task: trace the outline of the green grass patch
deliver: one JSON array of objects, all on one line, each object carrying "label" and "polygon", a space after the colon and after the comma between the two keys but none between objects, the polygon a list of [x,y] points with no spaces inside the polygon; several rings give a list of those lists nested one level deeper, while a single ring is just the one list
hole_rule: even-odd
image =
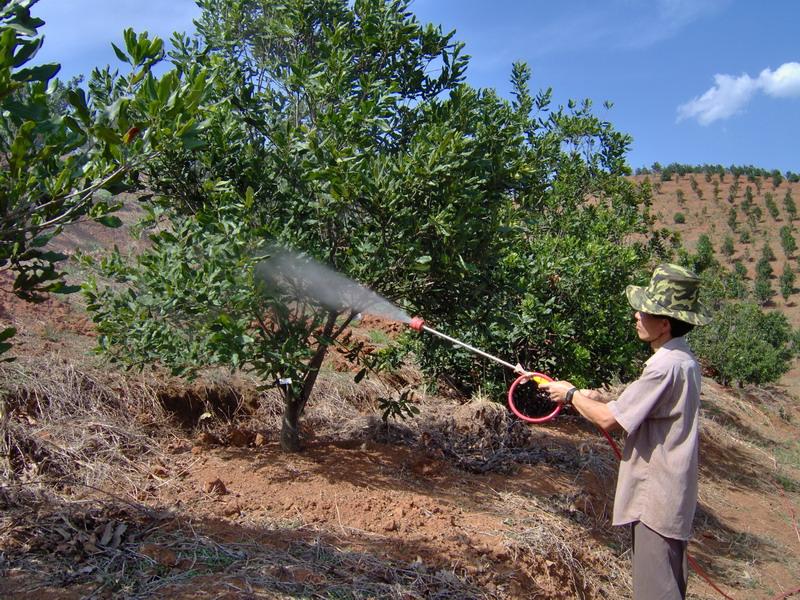
[{"label": "green grass patch", "polygon": [[368,330],[368,337],[371,342],[380,345],[386,345],[390,344],[392,340],[390,336],[385,332],[378,329]]},{"label": "green grass patch", "polygon": [[787,444],[776,449],[776,460],[782,465],[795,469],[800,469],[800,441],[795,441]]},{"label": "green grass patch", "polygon": [[781,486],[784,491],[792,493],[800,493],[800,483],[794,479],[785,475],[779,473],[775,475],[777,483]]}]

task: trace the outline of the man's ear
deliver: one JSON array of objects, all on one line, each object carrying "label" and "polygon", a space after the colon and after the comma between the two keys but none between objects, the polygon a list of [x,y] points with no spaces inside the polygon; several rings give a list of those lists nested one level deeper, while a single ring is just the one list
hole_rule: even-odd
[{"label": "man's ear", "polygon": [[663,326],[665,326],[665,329],[661,331],[665,331],[669,333],[672,338],[671,324],[670,320],[667,318],[662,319],[662,321]]}]

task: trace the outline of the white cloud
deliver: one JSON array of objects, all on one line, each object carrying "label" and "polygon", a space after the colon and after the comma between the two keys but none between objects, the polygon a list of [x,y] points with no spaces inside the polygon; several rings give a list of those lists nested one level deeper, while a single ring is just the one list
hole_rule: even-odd
[{"label": "white cloud", "polygon": [[[720,14],[728,8],[732,0],[610,0],[604,3],[593,0],[573,0],[570,10],[554,11],[547,19],[533,19],[526,6],[533,3],[517,2],[514,9],[506,8],[501,21],[494,17],[486,19],[475,32],[476,40],[487,39],[485,51],[474,53],[473,66],[477,62],[486,63],[486,70],[495,66],[488,62],[504,55],[497,63],[503,65],[522,55],[530,59],[569,53],[575,55],[585,51],[614,49],[625,51],[646,49],[676,36],[692,25]],[[412,9],[421,5],[435,6],[435,0],[415,0]],[[435,19],[443,18],[444,13],[436,13]],[[475,46],[471,43],[468,49],[475,50]]]},{"label": "white cloud", "polygon": [[715,121],[729,118],[743,111],[754,95],[760,91],[769,96],[779,98],[800,97],[800,63],[790,62],[782,65],[774,71],[768,68],[763,70],[756,79],[746,74],[737,77],[723,74],[714,75],[714,86],[701,95],[678,107],[678,122],[695,117],[701,125],[708,125]]},{"label": "white cloud", "polygon": [[695,117],[703,125],[707,125],[718,119],[726,119],[743,110],[757,90],[758,82],[745,74],[739,77],[733,77],[729,75],[718,74],[714,76],[715,85],[702,95],[678,107],[678,121]]},{"label": "white cloud", "polygon": [[764,69],[759,76],[759,81],[764,91],[769,95],[775,97],[785,97],[800,96],[800,63],[794,62],[790,62],[782,65],[773,72],[769,69]]},{"label": "white cloud", "polygon": [[649,47],[673,37],[695,22],[722,13],[730,5],[730,0],[658,0],[654,3],[646,2],[642,6],[646,11],[643,18],[638,18],[634,10],[620,21],[625,24],[625,36],[618,39],[623,47],[639,49]]}]

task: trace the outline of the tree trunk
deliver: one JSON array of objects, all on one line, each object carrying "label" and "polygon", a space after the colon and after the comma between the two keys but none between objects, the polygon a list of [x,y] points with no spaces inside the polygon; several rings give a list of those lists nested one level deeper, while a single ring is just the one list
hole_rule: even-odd
[{"label": "tree trunk", "polygon": [[323,341],[319,342],[316,352],[308,364],[299,398],[294,395],[291,384],[284,389],[285,407],[282,420],[281,439],[281,446],[284,451],[291,452],[300,452],[302,448],[299,431],[299,420],[303,413],[328,348],[326,339],[335,339],[347,324],[350,319],[334,334],[334,329],[338,313],[333,311],[328,313],[328,318],[323,330]]},{"label": "tree trunk", "polygon": [[282,421],[281,435],[280,439],[281,447],[284,451],[294,453],[299,452],[302,448],[300,441],[299,428],[299,419],[302,413],[302,407],[300,399],[294,396],[291,391],[291,387],[287,386],[285,393],[285,406]]}]

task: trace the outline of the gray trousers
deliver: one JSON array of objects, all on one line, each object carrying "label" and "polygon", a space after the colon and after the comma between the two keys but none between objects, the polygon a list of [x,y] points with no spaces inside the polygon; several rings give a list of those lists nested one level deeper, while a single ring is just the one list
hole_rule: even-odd
[{"label": "gray trousers", "polygon": [[685,600],[688,577],[687,541],[672,539],[663,536],[648,527],[644,523],[637,521],[631,525],[634,600]]}]

